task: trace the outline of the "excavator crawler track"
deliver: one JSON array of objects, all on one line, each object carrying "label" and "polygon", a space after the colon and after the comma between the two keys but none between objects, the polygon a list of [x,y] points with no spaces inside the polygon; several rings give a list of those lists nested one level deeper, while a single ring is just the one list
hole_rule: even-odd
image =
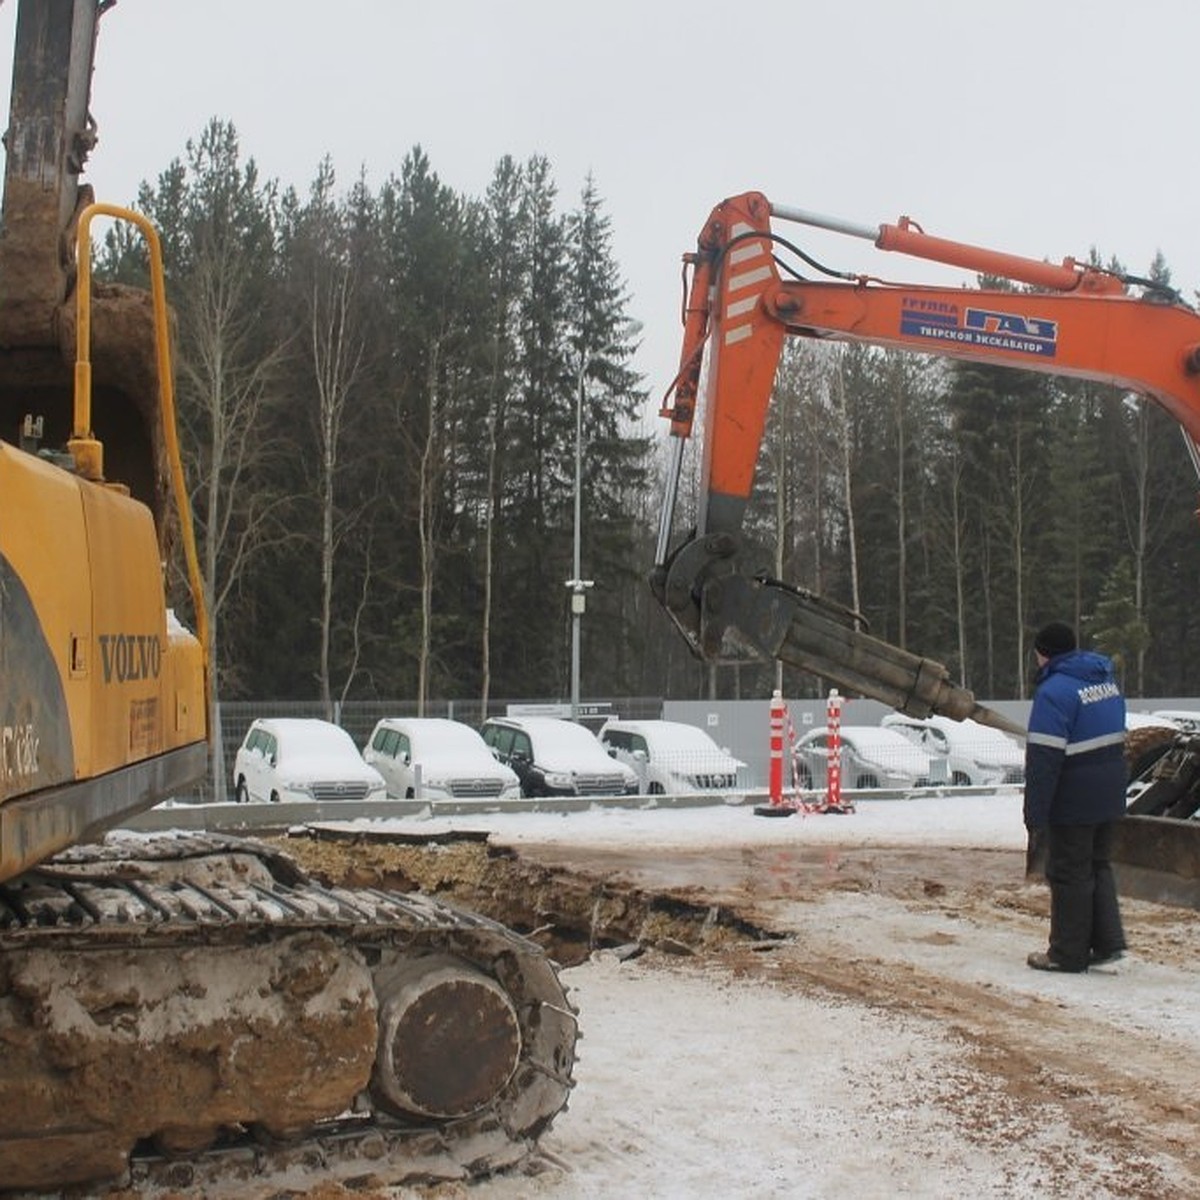
[{"label": "excavator crawler track", "polygon": [[72,849],[0,889],[0,1191],[41,1191],[83,1183],[207,1188],[315,1168],[328,1180],[369,1178],[381,1184],[465,1178],[512,1165],[525,1156],[569,1098],[575,1054],[576,1018],[554,966],[535,943],[500,925],[420,896],[319,886],[274,848],[236,839],[171,835]]}]

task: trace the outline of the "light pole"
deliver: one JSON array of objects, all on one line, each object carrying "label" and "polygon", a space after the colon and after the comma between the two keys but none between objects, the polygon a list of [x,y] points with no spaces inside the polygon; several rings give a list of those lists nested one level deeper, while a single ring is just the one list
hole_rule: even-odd
[{"label": "light pole", "polygon": [[574,504],[573,577],[564,584],[571,592],[572,640],[571,653],[571,719],[578,719],[580,706],[580,673],[581,619],[586,607],[586,591],[593,586],[593,581],[581,579],[581,487],[582,465],[582,414],[585,376],[585,369],[581,365],[576,401]]}]

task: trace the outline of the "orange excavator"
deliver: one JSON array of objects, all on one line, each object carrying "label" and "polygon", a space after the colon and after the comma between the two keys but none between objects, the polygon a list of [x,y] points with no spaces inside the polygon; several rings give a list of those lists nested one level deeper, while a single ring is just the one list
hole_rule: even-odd
[{"label": "orange excavator", "polygon": [[[696,654],[712,662],[732,646],[803,669],[911,715],[969,718],[1021,735],[1023,731],[955,684],[944,666],[872,637],[857,615],[812,593],[747,570],[742,528],[783,343],[790,336],[851,341],[1092,380],[1144,394],[1172,414],[1182,427],[1194,463],[1200,464],[1200,315],[1154,284],[1068,259],[1054,264],[930,236],[908,218],[871,227],[772,202],[759,192],[725,199],[713,210],[685,264],[689,272],[680,367],[662,410],[674,438],[650,587]],[[1183,737],[1158,759],[1156,783],[1142,790],[1121,829],[1122,886],[1138,894],[1200,901],[1200,823],[1183,820],[1200,808],[1200,746]],[[842,274],[827,282],[781,276],[782,222],[792,222],[871,242],[878,248],[1028,285],[1021,291],[891,284],[866,275]],[[684,452],[702,398],[704,415],[703,463],[697,525],[678,544],[671,541]]]},{"label": "orange excavator", "polygon": [[[564,1106],[571,1088],[577,1024],[554,966],[536,944],[495,923],[415,895],[320,887],[283,856],[258,843],[212,837],[98,838],[125,817],[187,790],[206,775],[209,694],[204,603],[175,428],[168,320],[157,234],[137,213],[97,204],[79,178],[96,138],[88,104],[98,19],[114,0],[25,0],[18,7],[0,239],[0,788],[0,1194],[107,1184],[194,1193],[265,1183],[299,1167],[332,1182],[369,1175],[381,1184],[468,1176],[518,1161]],[[151,291],[91,282],[89,229],[95,216],[133,221],[148,240]],[[188,563],[194,634],[166,607],[164,561],[179,544]]]}]

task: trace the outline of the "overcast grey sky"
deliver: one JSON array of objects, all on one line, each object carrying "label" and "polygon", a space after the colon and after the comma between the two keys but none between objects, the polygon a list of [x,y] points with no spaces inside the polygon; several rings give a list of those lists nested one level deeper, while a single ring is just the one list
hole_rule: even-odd
[{"label": "overcast grey sky", "polygon": [[[121,0],[102,18],[91,107],[101,136],[87,173],[100,199],[127,204],[214,115],[232,121],[263,174],[304,189],[327,152],[345,186],[363,169],[376,185],[419,143],[444,183],[463,193],[482,194],[501,155],[549,157],[564,209],[574,205],[590,170],[611,218],[615,252],[645,337],[639,365],[656,400],[672,378],[679,347],[679,263],[715,203],[727,195],[758,188],[773,200],[871,225],[911,214],[927,232],[1038,258],[1084,257],[1093,245],[1141,273],[1161,248],[1186,296],[1200,285],[1200,163],[1195,146],[1200,5],[1190,0],[1007,0],[991,4],[952,0],[795,0],[741,5],[700,0],[505,0]],[[789,230],[831,265],[920,282],[959,282],[965,276],[872,251],[867,243]],[[16,3],[0,3],[0,87],[5,125]]]}]

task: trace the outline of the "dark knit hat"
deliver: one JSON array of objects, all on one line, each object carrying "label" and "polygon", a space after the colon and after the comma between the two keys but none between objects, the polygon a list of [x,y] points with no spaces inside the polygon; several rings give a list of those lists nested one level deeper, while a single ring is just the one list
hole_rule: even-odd
[{"label": "dark knit hat", "polygon": [[1034,640],[1034,647],[1037,652],[1048,658],[1075,650],[1077,645],[1075,634],[1070,626],[1061,622],[1051,622],[1040,629]]}]

